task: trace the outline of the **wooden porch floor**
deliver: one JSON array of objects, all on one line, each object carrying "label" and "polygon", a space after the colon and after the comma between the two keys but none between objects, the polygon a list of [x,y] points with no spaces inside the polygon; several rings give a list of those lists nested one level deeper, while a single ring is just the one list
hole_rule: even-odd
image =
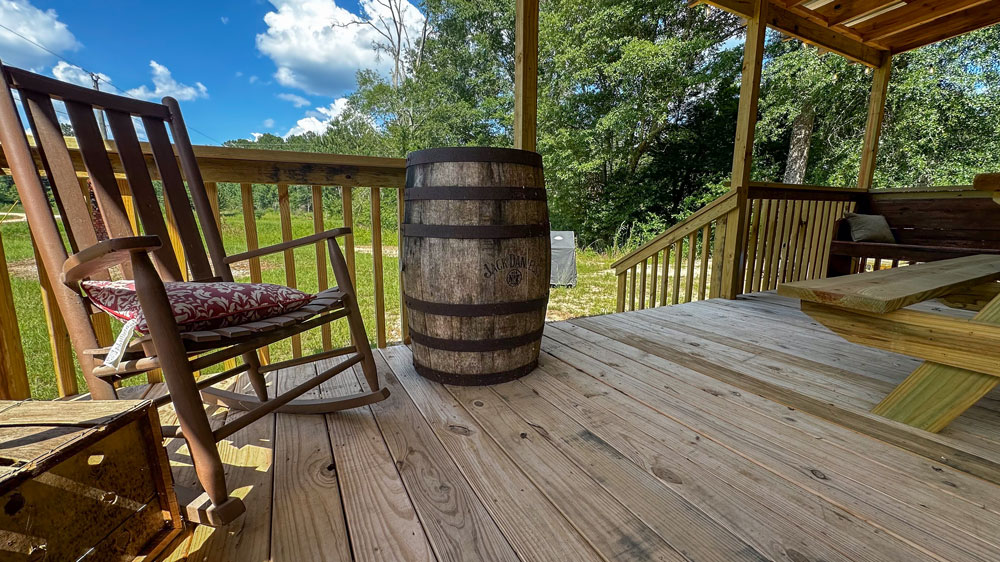
[{"label": "wooden porch floor", "polygon": [[[765,293],[737,301],[714,301],[547,324],[539,370],[519,381],[488,388],[446,387],[425,381],[411,369],[409,350],[395,346],[377,355],[381,377],[393,395],[375,406],[327,416],[271,415],[222,443],[230,485],[246,500],[248,514],[223,530],[203,527],[176,544],[170,559],[259,561],[364,560],[712,560],[863,561],[1000,560],[1000,412],[996,395],[988,397],[940,436],[931,435],[869,415],[866,410],[917,364],[914,360],[845,343],[801,314],[794,302]],[[189,458],[177,442],[168,444],[178,483],[194,484]],[[319,394],[348,392],[360,387],[355,373],[320,388]],[[310,373],[294,369],[279,373],[274,383],[284,389]],[[237,413],[215,412],[218,422]],[[146,389],[149,396],[163,391],[159,386]],[[160,413],[170,423],[169,407]]]}]

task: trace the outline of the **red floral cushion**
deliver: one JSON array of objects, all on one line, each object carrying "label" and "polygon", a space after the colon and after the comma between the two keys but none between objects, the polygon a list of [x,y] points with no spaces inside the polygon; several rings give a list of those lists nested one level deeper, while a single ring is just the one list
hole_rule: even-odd
[{"label": "red floral cushion", "polygon": [[[296,310],[310,301],[313,296],[291,288],[270,284],[219,282],[198,283],[192,282],[165,282],[164,286],[178,325],[182,331],[206,330],[261,320]],[[118,281],[83,281],[81,285],[85,293],[97,307],[124,321],[137,319],[136,331],[147,333],[148,328],[141,311],[133,280]]]}]

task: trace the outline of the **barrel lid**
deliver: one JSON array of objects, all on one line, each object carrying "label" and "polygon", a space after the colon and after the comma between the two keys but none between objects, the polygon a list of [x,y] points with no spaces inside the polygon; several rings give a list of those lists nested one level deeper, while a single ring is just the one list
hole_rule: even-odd
[{"label": "barrel lid", "polygon": [[441,162],[495,162],[521,164],[542,167],[542,158],[537,152],[508,148],[484,147],[442,147],[410,152],[407,156],[407,166]]}]

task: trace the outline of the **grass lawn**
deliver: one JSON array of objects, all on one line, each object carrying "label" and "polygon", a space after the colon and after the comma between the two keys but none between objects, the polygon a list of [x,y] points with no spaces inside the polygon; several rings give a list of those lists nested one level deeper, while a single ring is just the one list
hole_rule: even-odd
[{"label": "grass lawn", "polygon": [[[33,398],[49,399],[57,396],[55,380],[52,374],[52,358],[27,223],[23,222],[5,222],[0,227],[10,273],[15,303]],[[547,317],[549,321],[614,312],[616,279],[609,267],[614,258],[588,250],[577,250],[578,285],[572,288],[552,288]],[[357,291],[370,341],[375,341],[375,314],[371,228],[361,225],[355,231]],[[384,230],[383,235],[383,261],[386,322],[386,339],[391,342],[400,340],[400,301],[398,277],[397,231]],[[299,289],[310,293],[317,290],[317,268],[314,245],[295,250],[295,273]],[[222,217],[224,243],[229,254],[246,251],[242,214],[227,214]],[[281,242],[280,221],[277,212],[266,212],[256,218],[260,247]],[[261,259],[263,282],[286,284],[286,271],[282,254]],[[312,215],[293,215],[293,238],[312,235]],[[321,351],[321,337],[318,328],[302,335],[303,353]],[[331,324],[334,346],[348,344],[348,334],[345,321]],[[270,347],[271,360],[291,358],[291,342],[287,341]],[[238,281],[249,281],[249,267],[242,265],[233,268]],[[342,223],[340,216],[328,216],[325,221],[328,229]],[[80,390],[86,392],[86,385],[78,374]],[[333,284],[333,275],[327,262],[328,278]],[[138,377],[131,380],[132,384],[144,382]],[[113,328],[116,332],[120,325],[113,321]]]}]

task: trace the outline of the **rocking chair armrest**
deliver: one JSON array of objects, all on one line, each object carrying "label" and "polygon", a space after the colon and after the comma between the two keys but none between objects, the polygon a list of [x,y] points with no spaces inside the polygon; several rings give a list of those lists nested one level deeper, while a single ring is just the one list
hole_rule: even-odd
[{"label": "rocking chair armrest", "polygon": [[230,264],[262,256],[276,253],[306,245],[346,235],[352,232],[351,228],[347,227],[342,227],[305,237],[229,256],[225,258],[224,263]]},{"label": "rocking chair armrest", "polygon": [[81,280],[99,271],[108,269],[130,259],[131,252],[149,252],[162,246],[159,236],[134,236],[116,238],[105,240],[72,255],[64,262],[62,273],[63,283],[75,289]]}]

